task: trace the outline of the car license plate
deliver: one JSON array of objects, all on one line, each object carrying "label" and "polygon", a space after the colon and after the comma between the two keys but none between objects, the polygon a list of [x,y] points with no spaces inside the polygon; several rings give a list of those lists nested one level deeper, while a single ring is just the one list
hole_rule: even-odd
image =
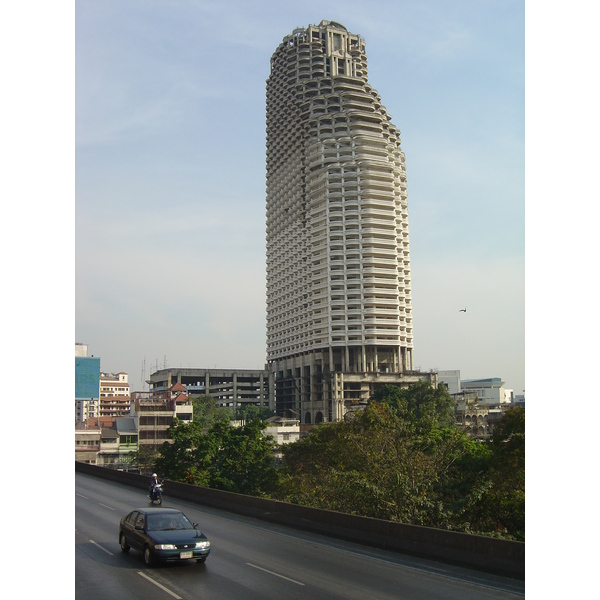
[{"label": "car license plate", "polygon": [[188,551],[184,552],[180,552],[180,559],[189,559],[193,557],[193,551]]}]

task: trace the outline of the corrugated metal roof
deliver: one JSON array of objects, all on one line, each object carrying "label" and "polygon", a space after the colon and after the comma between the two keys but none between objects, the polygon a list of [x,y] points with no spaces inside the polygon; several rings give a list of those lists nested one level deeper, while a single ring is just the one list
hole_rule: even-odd
[{"label": "corrugated metal roof", "polygon": [[135,419],[132,417],[128,417],[124,418],[116,418],[116,428],[119,433],[130,432],[137,432],[137,429]]}]

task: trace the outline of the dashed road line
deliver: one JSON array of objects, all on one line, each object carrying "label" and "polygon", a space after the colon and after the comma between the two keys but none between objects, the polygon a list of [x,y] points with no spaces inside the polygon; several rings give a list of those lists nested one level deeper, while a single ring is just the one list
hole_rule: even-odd
[{"label": "dashed road line", "polygon": [[182,598],[155,580],[144,573],[138,570],[138,574],[146,579],[161,589],[175,598],[179,600],[182,600]]},{"label": "dashed road line", "polygon": [[102,550],[106,553],[112,556],[113,554],[113,553],[109,551],[93,540],[89,540],[90,542]]},{"label": "dashed road line", "polygon": [[246,563],[247,565],[257,569],[278,577],[296,584],[302,586],[306,585],[305,584],[301,582],[295,580],[274,572],[258,566],[250,563]]}]

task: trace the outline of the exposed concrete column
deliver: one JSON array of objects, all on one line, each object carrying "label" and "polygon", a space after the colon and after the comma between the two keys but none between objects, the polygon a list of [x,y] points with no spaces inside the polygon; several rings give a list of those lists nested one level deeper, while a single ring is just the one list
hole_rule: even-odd
[{"label": "exposed concrete column", "polygon": [[269,409],[274,412],[276,408],[275,398],[274,381],[274,375],[272,370],[269,370],[268,379],[269,377],[269,388],[268,386],[269,392]]},{"label": "exposed concrete column", "polygon": [[339,401],[339,409],[338,420],[342,420],[344,415],[345,409],[344,385],[344,373],[342,372],[339,379],[340,388],[339,397],[338,395]]},{"label": "exposed concrete column", "polygon": [[238,401],[237,382],[237,373],[233,373],[233,383],[232,381],[233,387],[233,406],[235,412],[236,405]]},{"label": "exposed concrete column", "polygon": [[343,416],[343,372],[334,372],[331,379],[332,383],[332,391],[331,395],[332,403],[332,421],[340,421]]},{"label": "exposed concrete column", "polygon": [[259,398],[260,396],[260,407],[264,406],[264,377],[262,372],[261,372],[259,377],[260,393]]},{"label": "exposed concrete column", "polygon": [[301,396],[300,392],[301,382],[298,381],[296,376],[298,368],[297,365],[297,356],[293,356],[291,372],[292,376],[293,388],[294,406],[298,411],[301,415]]},{"label": "exposed concrete column", "polygon": [[210,395],[210,375],[208,369],[205,373],[205,391],[206,395]]},{"label": "exposed concrete column", "polygon": [[407,348],[406,351],[406,367],[408,371],[412,371],[413,369],[413,362],[412,349]]},{"label": "exposed concrete column", "polygon": [[[328,393],[328,404],[330,404],[330,409],[331,421],[335,421],[336,409],[336,403],[337,399],[336,394],[336,377],[337,373],[333,371],[330,371],[328,379],[329,386]],[[330,421],[329,415],[324,415],[325,420],[328,422]],[[327,403],[325,407],[327,410]]]},{"label": "exposed concrete column", "polygon": [[[309,370],[310,376],[309,382],[310,388],[310,393],[309,410],[311,414],[311,423],[314,423],[315,418],[314,409],[314,400],[316,396],[316,391],[314,382],[314,378],[316,373],[316,369],[315,354],[313,350],[310,354],[310,361]],[[302,416],[301,423],[305,423],[304,415]]]}]

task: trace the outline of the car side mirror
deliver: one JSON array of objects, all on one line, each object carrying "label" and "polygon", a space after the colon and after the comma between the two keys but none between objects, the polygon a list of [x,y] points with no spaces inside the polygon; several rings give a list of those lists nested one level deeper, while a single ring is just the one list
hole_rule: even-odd
[{"label": "car side mirror", "polygon": [[196,528],[198,527],[198,524],[196,523],[192,523],[193,527]]}]

